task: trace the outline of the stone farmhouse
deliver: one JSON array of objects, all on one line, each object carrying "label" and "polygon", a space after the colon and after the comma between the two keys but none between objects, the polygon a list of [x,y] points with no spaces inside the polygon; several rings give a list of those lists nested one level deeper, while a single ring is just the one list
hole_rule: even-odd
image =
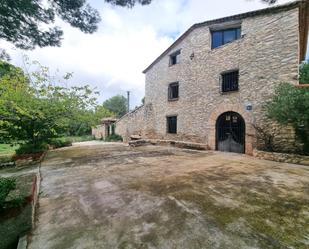
[{"label": "stone farmhouse", "polygon": [[116,122],[116,133],[122,135],[125,140],[129,140],[133,136],[138,136],[142,138],[178,141],[185,141],[206,144],[209,149],[252,154],[254,148],[264,146],[266,142],[262,135],[270,133],[275,134],[273,140],[274,146],[283,150],[292,150],[298,146],[293,129],[289,127],[282,127],[267,118],[263,109],[266,102],[271,99],[275,87],[282,82],[288,82],[295,85],[299,84],[298,79],[299,65],[305,58],[308,33],[309,11],[309,5],[307,1],[295,1],[287,4],[195,24],[182,35],[152,63],[144,71],[146,77],[145,92],[145,101],[144,105],[127,114]]}]

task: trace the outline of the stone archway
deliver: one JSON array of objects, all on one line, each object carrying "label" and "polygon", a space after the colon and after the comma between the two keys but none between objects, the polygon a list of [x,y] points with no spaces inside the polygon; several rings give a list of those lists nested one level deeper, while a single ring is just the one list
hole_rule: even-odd
[{"label": "stone archway", "polygon": [[252,124],[253,124],[253,117],[251,112],[250,111],[246,111],[244,105],[238,104],[230,104],[222,103],[213,110],[208,120],[207,128],[208,140],[208,145],[212,150],[216,150],[216,123],[219,116],[224,113],[229,112],[233,112],[237,113],[243,117],[245,124],[245,153],[248,154],[252,155],[255,142],[255,130]]},{"label": "stone archway", "polygon": [[241,115],[235,112],[225,112],[218,117],[216,124],[216,150],[221,151],[241,153],[245,153],[245,122]]}]

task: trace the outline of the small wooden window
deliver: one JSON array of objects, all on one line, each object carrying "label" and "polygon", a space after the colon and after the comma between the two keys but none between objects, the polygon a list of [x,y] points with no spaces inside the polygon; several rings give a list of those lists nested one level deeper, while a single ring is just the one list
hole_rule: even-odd
[{"label": "small wooden window", "polygon": [[174,82],[174,83],[169,84],[168,89],[168,100],[171,101],[177,100],[179,97],[179,84],[178,82]]},{"label": "small wooden window", "polygon": [[167,118],[167,133],[174,134],[178,133],[177,132],[177,116],[170,116],[168,117]]},{"label": "small wooden window", "polygon": [[180,54],[180,50],[177,51],[170,55],[170,59],[169,66],[171,66],[179,63]]},{"label": "small wooden window", "polygon": [[221,91],[223,92],[238,91],[239,87],[239,71],[237,70],[233,71],[232,71],[224,73],[221,74]]}]

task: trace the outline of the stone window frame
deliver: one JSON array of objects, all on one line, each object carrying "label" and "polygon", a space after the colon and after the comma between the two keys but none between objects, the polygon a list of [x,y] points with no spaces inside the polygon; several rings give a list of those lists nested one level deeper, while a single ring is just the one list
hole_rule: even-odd
[{"label": "stone window frame", "polygon": [[[235,68],[233,69],[227,70],[220,73],[219,78],[219,92],[223,95],[232,93],[239,92],[240,88],[239,85],[240,87],[240,72],[239,68]],[[237,88],[236,90],[224,91],[223,90],[223,75],[230,73],[232,73],[233,72],[238,72],[238,77]]]},{"label": "stone window frame", "polygon": [[[167,134],[176,135],[178,132],[178,115],[176,114],[172,114],[174,115],[167,115],[166,118],[166,132]],[[176,118],[176,127],[175,132],[170,132],[169,127],[169,118]]]},{"label": "stone window frame", "polygon": [[180,58],[179,60],[181,53],[181,49],[179,49],[169,55],[169,67],[176,65],[180,63]]},{"label": "stone window frame", "polygon": [[[169,83],[168,86],[168,101],[175,101],[179,100],[179,81],[174,81],[176,82]],[[173,87],[176,86],[178,87],[177,92],[177,97],[172,97],[172,87]]]}]

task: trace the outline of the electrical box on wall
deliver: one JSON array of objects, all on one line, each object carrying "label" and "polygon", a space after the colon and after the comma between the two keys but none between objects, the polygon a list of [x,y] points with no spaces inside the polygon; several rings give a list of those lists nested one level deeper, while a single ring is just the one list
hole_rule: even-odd
[{"label": "electrical box on wall", "polygon": [[246,110],[248,111],[252,111],[253,108],[251,103],[247,103],[249,104],[246,104]]}]

